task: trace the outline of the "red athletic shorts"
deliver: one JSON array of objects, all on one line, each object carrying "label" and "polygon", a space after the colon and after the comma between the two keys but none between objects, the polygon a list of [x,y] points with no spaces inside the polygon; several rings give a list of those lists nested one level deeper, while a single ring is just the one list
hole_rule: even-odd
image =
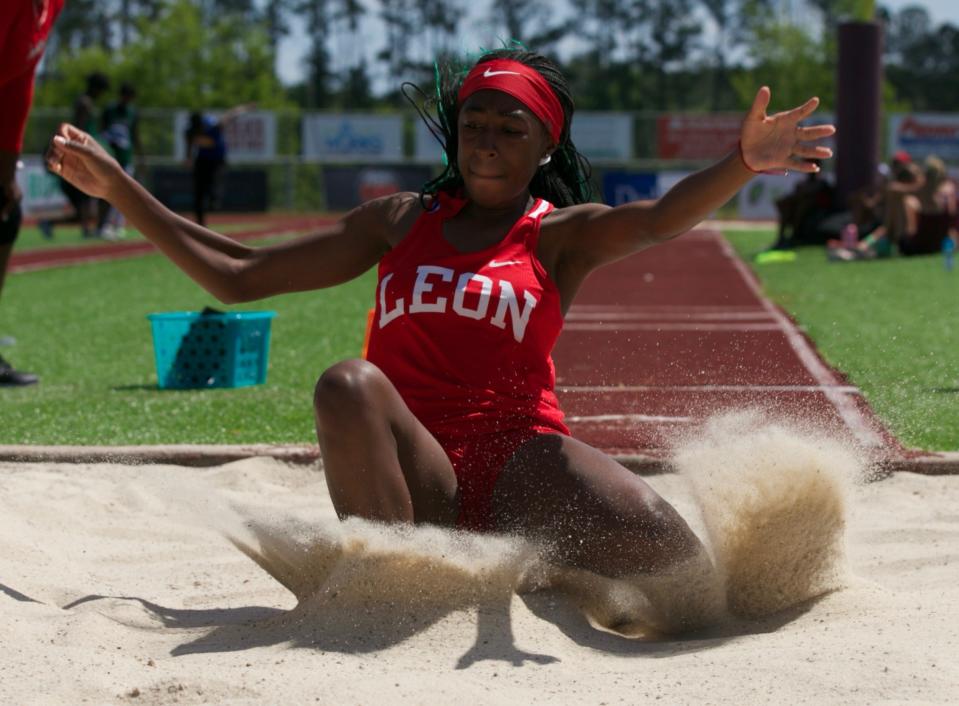
[{"label": "red athletic shorts", "polygon": [[524,443],[541,434],[558,434],[558,430],[547,427],[512,430],[466,437],[436,435],[452,464],[458,482],[460,509],[456,524],[459,528],[481,532],[493,530],[492,497],[497,480],[504,466]]}]

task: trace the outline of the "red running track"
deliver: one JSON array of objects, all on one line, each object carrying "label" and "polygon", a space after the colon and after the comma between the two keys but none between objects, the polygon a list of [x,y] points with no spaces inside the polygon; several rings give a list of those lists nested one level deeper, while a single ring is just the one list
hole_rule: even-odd
[{"label": "red running track", "polygon": [[813,346],[787,315],[763,296],[755,278],[717,231],[696,231],[602,269],[587,280],[566,318],[566,325],[554,351],[558,393],[574,436],[611,453],[661,456],[676,432],[685,433],[715,413],[750,407],[784,420],[801,420],[878,450],[897,454],[901,449],[868,407],[861,393],[821,359]]}]

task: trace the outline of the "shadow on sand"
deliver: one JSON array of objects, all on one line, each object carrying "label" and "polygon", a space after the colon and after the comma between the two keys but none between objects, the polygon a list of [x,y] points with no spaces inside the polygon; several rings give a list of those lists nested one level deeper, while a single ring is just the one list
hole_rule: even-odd
[{"label": "shadow on sand", "polygon": [[[70,610],[100,600],[137,602],[168,630],[211,630],[170,650],[173,656],[239,651],[285,643],[295,647],[353,654],[373,653],[400,644],[456,612],[476,625],[475,641],[457,660],[456,669],[465,669],[485,660],[519,666],[526,663],[547,664],[559,661],[555,656],[524,651],[516,646],[510,612],[512,595],[503,595],[497,600],[485,600],[482,605],[455,604],[410,606],[387,602],[364,606],[335,594],[302,602],[290,611],[254,605],[227,609],[172,609],[138,597],[88,595],[62,607]],[[540,591],[519,597],[533,615],[556,626],[570,640],[580,646],[618,656],[665,658],[713,649],[742,636],[774,632],[807,613],[822,597],[759,620],[734,622],[681,637],[631,638],[594,627],[566,597],[551,591]],[[139,628],[120,617],[110,616],[110,609],[97,611],[121,624]]]}]

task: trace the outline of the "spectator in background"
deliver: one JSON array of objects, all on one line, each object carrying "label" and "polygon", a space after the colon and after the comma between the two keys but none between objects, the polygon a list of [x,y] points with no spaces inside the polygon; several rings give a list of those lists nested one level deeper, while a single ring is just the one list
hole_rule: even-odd
[{"label": "spectator in background", "polygon": [[906,201],[906,207],[914,212],[909,216],[915,223],[914,231],[899,241],[900,252],[904,255],[931,254],[940,251],[943,238],[954,235],[957,209],[956,185],[949,178],[944,162],[938,157],[931,155],[923,163],[923,183],[916,193]]},{"label": "spectator in background", "polygon": [[[26,122],[33,98],[35,72],[46,47],[47,40],[55,22],[63,8],[64,0],[4,0],[0,5],[0,202],[0,290],[2,290],[8,261],[21,225],[21,191],[16,181],[16,170],[22,148]],[[36,383],[38,379],[36,375],[16,370],[0,356],[0,386],[22,386]]]},{"label": "spectator in background", "polygon": [[891,179],[886,185],[881,198],[882,210],[882,222],[853,247],[844,247],[837,241],[828,242],[830,260],[847,260],[882,258],[890,256],[903,240],[913,237],[917,231],[919,207],[918,194],[925,182],[925,177],[921,169],[914,163],[909,154],[903,151],[899,151],[894,154],[890,164]]},{"label": "spectator in background", "polygon": [[884,213],[886,188],[891,177],[891,167],[885,163],[879,163],[877,167],[873,182],[866,186],[853,192],[848,199],[848,207],[858,234],[869,233],[876,229],[881,224]]},{"label": "spectator in background", "polygon": [[[71,223],[80,223],[82,238],[98,237],[99,211],[98,199],[91,198],[68,182],[60,178],[61,189],[74,209],[74,214],[65,218],[41,220],[38,225],[44,237],[48,239],[53,239],[55,225]],[[100,134],[96,103],[97,99],[107,91],[110,85],[109,78],[101,72],[93,72],[86,77],[86,91],[74,102],[72,120],[74,124],[83,125],[85,130],[99,140]]]},{"label": "spectator in background", "polygon": [[[143,152],[140,140],[138,114],[133,102],[136,96],[136,90],[130,82],[123,82],[119,90],[119,99],[105,108],[100,121],[101,132],[112,154],[124,171],[132,176],[136,171],[134,164],[134,155],[138,163],[142,162]],[[124,218],[120,212],[105,201],[101,201],[99,232],[104,239],[111,240],[124,238]]]},{"label": "spectator in background", "polygon": [[957,210],[957,192],[955,183],[949,178],[945,163],[938,157],[933,155],[926,158],[924,164],[925,182],[918,194],[922,213],[938,213],[945,212],[955,216]]},{"label": "spectator in background", "polygon": [[187,158],[192,167],[193,181],[194,209],[197,223],[204,226],[207,209],[215,206],[218,194],[218,183],[219,175],[226,162],[227,147],[223,132],[224,127],[241,114],[251,109],[254,104],[246,104],[232,108],[217,119],[199,112],[193,112],[190,117],[188,127],[185,134]]},{"label": "spectator in background", "polygon": [[[832,185],[817,171],[808,174],[805,179],[799,182],[791,192],[776,200],[779,222],[779,233],[772,249],[791,249],[798,244],[815,242],[817,229],[823,219],[835,210],[835,191]],[[812,160],[819,166],[820,160]]]}]

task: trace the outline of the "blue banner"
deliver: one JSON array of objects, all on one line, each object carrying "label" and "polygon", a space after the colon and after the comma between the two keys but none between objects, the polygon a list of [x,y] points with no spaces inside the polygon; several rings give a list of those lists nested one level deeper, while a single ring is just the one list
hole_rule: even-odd
[{"label": "blue banner", "polygon": [[642,172],[608,171],[603,176],[603,192],[604,202],[609,205],[615,206],[637,200],[652,199],[658,197],[658,178],[656,173]]}]

